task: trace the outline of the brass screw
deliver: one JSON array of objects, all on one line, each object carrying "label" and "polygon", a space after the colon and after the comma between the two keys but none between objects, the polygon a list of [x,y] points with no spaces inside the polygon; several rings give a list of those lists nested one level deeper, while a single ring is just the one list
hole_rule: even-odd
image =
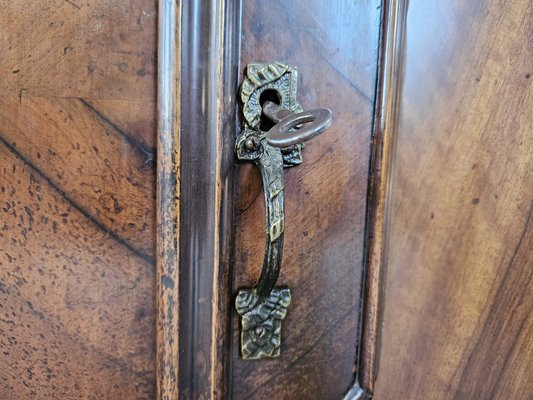
[{"label": "brass screw", "polygon": [[261,327],[256,327],[254,331],[256,337],[261,338],[265,335],[266,331],[265,332],[265,328]]},{"label": "brass screw", "polygon": [[250,137],[246,139],[244,145],[247,151],[254,151],[258,148],[259,144],[259,142],[258,138],[254,136],[250,136]]}]

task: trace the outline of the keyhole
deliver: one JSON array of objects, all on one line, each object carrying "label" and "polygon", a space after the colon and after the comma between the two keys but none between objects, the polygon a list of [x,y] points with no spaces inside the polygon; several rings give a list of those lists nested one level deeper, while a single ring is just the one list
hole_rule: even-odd
[{"label": "keyhole", "polygon": [[[259,99],[259,103],[262,108],[266,101],[270,101],[278,105],[280,105],[282,101],[282,98],[278,90],[273,89],[266,89],[260,94]],[[261,114],[260,129],[263,131],[268,131],[276,124],[271,120],[263,113]]]}]

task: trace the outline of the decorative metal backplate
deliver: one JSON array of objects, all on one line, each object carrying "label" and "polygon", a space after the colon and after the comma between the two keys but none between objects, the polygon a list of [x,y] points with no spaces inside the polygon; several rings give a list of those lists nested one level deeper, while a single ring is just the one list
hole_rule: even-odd
[{"label": "decorative metal backplate", "polygon": [[275,288],[270,291],[268,298],[261,299],[255,290],[244,289],[240,290],[237,296],[236,303],[237,312],[241,317],[241,354],[244,359],[257,359],[275,357],[280,356],[281,334],[281,321],[285,318],[287,310],[291,300],[291,296],[290,289],[286,288],[282,289]]},{"label": "decorative metal backplate", "polygon": [[[270,64],[249,64],[240,90],[240,98],[242,105],[242,113],[243,121],[241,134],[237,137],[236,148],[237,158],[241,160],[256,161],[260,156],[260,152],[264,149],[264,145],[257,146],[255,150],[245,146],[245,142],[251,138],[263,142],[266,132],[260,130],[262,108],[260,102],[261,95],[266,90],[274,90],[280,95],[280,106],[292,112],[303,112],[302,107],[298,104],[296,95],[297,91],[297,69],[278,62],[274,62]],[[301,164],[303,160],[302,155],[303,142],[286,149],[281,149],[284,167],[288,167]]]}]

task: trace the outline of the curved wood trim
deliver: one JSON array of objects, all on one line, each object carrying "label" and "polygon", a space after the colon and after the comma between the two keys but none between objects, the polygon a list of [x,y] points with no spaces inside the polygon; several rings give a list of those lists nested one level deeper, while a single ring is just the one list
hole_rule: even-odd
[{"label": "curved wood trim", "polygon": [[343,400],[367,400],[371,399],[371,395],[369,395],[367,391],[363,389],[356,383],[345,396]]},{"label": "curved wood trim", "polygon": [[230,260],[232,248],[234,142],[237,130],[236,92],[238,87],[241,7],[240,0],[195,0],[184,2],[162,0],[159,5],[158,154],[158,310],[157,329],[158,353],[157,380],[159,400],[187,398],[225,399],[229,383],[230,281]]},{"label": "curved wood trim", "polygon": [[157,281],[157,353],[156,376],[157,396],[158,400],[175,400],[178,395],[178,312],[179,283],[177,228],[180,222],[179,209],[179,191],[180,137],[176,134],[179,125],[180,105],[179,87],[176,73],[180,65],[176,47],[180,32],[176,29],[181,9],[175,0],[160,0],[159,4],[158,53],[158,109],[157,142]]},{"label": "curved wood trim", "polygon": [[404,38],[408,0],[383,0],[383,11],[376,97],[368,195],[365,255],[365,274],[362,305],[363,307],[359,351],[357,383],[344,399],[371,398],[378,367],[376,363],[379,346],[380,293],[384,289],[381,284],[387,257],[387,240],[391,195],[391,181],[395,148],[398,113],[398,101],[401,88]]}]

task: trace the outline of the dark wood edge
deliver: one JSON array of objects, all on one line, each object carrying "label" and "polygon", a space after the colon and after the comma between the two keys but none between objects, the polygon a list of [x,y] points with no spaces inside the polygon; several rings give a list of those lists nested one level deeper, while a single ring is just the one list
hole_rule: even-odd
[{"label": "dark wood edge", "polygon": [[382,0],[382,20],[374,117],[373,135],[371,153],[367,209],[364,287],[362,293],[361,333],[358,354],[358,366],[356,383],[350,392],[346,395],[345,400],[370,398],[372,396],[377,369],[377,355],[379,348],[379,332],[382,285],[382,278],[386,265],[389,216],[391,199],[391,182],[395,149],[399,98],[401,87],[404,37],[408,0]]},{"label": "dark wood edge", "polygon": [[242,16],[242,5],[241,0],[220,0],[223,7],[223,14],[221,30],[221,36],[223,47],[219,60],[219,83],[220,87],[218,124],[220,135],[220,154],[219,196],[220,200],[218,211],[219,215],[219,266],[213,288],[213,294],[218,301],[213,320],[214,325],[213,334],[214,346],[212,356],[214,368],[211,400],[226,400],[230,397],[231,389],[231,352],[233,300],[233,281],[232,277],[234,253],[234,218],[235,214],[234,181],[236,165],[234,147],[239,128],[237,97],[240,73],[241,22]]},{"label": "dark wood edge", "polygon": [[156,375],[157,399],[162,400],[178,399],[178,307],[179,284],[177,228],[180,222],[179,211],[179,137],[176,133],[178,129],[180,106],[179,86],[177,80],[177,71],[179,67],[176,45],[179,40],[179,31],[177,31],[180,9],[176,1],[170,0],[160,0],[158,14],[158,49],[157,142],[157,250],[156,273],[157,307],[156,330],[157,351],[156,362]]},{"label": "dark wood edge", "polygon": [[158,87],[158,226],[157,289],[158,305],[157,328],[157,399],[164,400],[197,398],[227,399],[230,361],[230,265],[232,254],[234,141],[236,134],[236,95],[238,87],[241,7],[240,0],[194,0],[183,2],[172,0],[159,0]]}]

